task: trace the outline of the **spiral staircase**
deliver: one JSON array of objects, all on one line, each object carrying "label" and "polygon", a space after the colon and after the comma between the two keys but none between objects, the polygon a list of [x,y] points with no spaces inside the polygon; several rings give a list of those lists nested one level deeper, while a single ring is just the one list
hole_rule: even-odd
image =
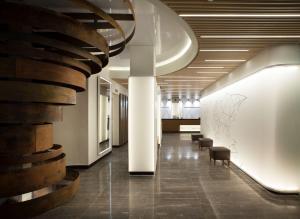
[{"label": "spiral staircase", "polygon": [[[108,13],[97,5],[97,1],[77,0],[64,0],[59,2],[65,5],[60,8],[50,7],[46,3],[50,1],[23,1],[0,1],[0,8],[0,210],[1,218],[25,218],[34,216],[60,205],[73,197],[79,187],[79,173],[67,168],[62,146],[53,143],[53,123],[63,119],[63,106],[76,105],[76,92],[85,91],[88,77],[92,74],[99,73],[108,63],[110,57],[115,56],[121,53],[134,34],[135,17],[132,4],[129,0],[119,1],[123,6],[128,8],[128,13]],[[118,21],[131,23],[131,30],[127,35]],[[114,39],[110,38],[114,34]]]}]

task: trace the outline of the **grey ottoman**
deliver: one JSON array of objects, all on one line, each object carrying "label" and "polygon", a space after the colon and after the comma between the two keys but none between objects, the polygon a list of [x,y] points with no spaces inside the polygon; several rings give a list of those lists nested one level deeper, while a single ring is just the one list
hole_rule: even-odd
[{"label": "grey ottoman", "polygon": [[198,141],[199,138],[203,138],[203,134],[198,133],[196,134],[191,134],[191,140],[194,141]]},{"label": "grey ottoman", "polygon": [[200,138],[198,139],[199,143],[199,148],[202,150],[203,147],[209,147],[207,148],[213,147],[213,140],[209,138]]},{"label": "grey ottoman", "polygon": [[210,162],[212,158],[214,161],[214,166],[216,162],[216,160],[222,160],[223,162],[223,166],[224,164],[225,159],[227,161],[227,165],[230,166],[230,150],[228,148],[224,147],[211,147],[209,150],[210,160]]}]

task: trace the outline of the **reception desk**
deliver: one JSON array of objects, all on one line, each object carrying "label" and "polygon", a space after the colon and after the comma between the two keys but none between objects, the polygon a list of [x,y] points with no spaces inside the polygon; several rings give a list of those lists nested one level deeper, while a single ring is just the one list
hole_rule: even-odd
[{"label": "reception desk", "polygon": [[188,132],[199,132],[200,130],[200,119],[162,119],[162,132],[165,133],[171,133]]}]

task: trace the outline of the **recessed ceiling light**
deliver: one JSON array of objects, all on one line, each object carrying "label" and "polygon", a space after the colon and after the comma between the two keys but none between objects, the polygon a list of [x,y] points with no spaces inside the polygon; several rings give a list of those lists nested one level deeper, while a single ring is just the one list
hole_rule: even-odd
[{"label": "recessed ceiling light", "polygon": [[114,66],[107,68],[111,71],[130,71],[130,67],[123,67]]},{"label": "recessed ceiling light", "polygon": [[207,76],[162,76],[159,78],[166,79],[202,79],[200,78],[213,79],[217,77]]},{"label": "recessed ceiling light", "polygon": [[272,13],[265,14],[267,13],[236,13],[232,14],[228,13],[220,13],[216,14],[210,13],[192,13],[190,14],[181,14],[178,16],[185,17],[213,17],[211,18],[218,17],[249,17],[274,18],[279,17],[277,18],[288,17],[300,17],[300,14],[290,13],[289,14],[285,13],[285,14]]},{"label": "recessed ceiling light", "polygon": [[226,67],[220,66],[190,66],[186,68],[193,69],[222,69]]},{"label": "recessed ceiling light", "polygon": [[187,86],[188,87],[193,85],[160,85],[163,87],[168,87],[181,86],[179,87]]},{"label": "recessed ceiling light", "polygon": [[203,52],[247,52],[250,50],[246,49],[201,49],[198,51]]},{"label": "recessed ceiling light", "polygon": [[229,72],[195,72],[198,74],[203,74],[201,73],[206,74],[226,74]]},{"label": "recessed ceiling light", "polygon": [[201,38],[205,38],[220,39],[235,39],[244,38],[249,39],[253,38],[254,39],[267,38],[271,39],[272,38],[300,38],[300,35],[203,35],[199,37]]},{"label": "recessed ceiling light", "polygon": [[205,60],[205,62],[244,62],[247,60],[241,59],[232,60],[234,59],[230,60]]},{"label": "recessed ceiling light", "polygon": [[175,88],[161,89],[163,91],[182,91],[197,90],[205,88],[203,87],[196,87],[192,88]]},{"label": "recessed ceiling light", "polygon": [[173,88],[163,89],[163,91],[167,91],[178,90],[194,90],[205,89],[202,87],[198,87],[200,88]]}]

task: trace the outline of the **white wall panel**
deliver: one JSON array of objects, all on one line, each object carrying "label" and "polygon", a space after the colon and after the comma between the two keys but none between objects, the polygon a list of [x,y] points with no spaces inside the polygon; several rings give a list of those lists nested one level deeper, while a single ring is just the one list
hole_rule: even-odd
[{"label": "white wall panel", "polygon": [[205,136],[212,138],[214,141],[214,146],[225,146],[231,149],[231,161],[260,183],[269,189],[281,192],[300,192],[300,140],[299,136],[300,124],[300,70],[299,66],[290,66],[274,66],[260,71],[230,85],[223,86],[218,90],[209,94],[201,99],[201,113],[202,117],[201,130]]}]

